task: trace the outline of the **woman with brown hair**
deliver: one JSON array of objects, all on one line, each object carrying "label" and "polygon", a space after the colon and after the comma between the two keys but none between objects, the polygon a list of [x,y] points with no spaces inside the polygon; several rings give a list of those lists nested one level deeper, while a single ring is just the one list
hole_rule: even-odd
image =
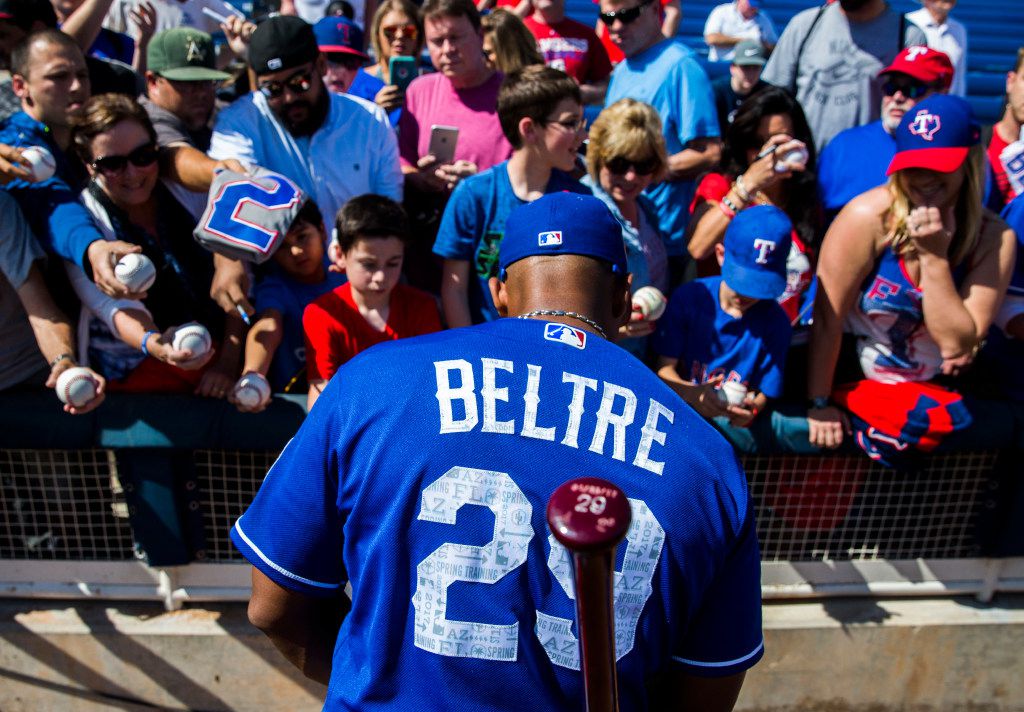
[{"label": "woman with brown hair", "polygon": [[370,27],[370,39],[377,63],[362,69],[369,75],[383,81],[385,86],[377,92],[374,101],[388,112],[391,125],[397,127],[401,109],[404,105],[404,88],[396,85],[390,71],[390,61],[392,57],[413,57],[419,74],[419,59],[423,46],[423,25],[417,6],[409,0],[382,0],[374,14]]},{"label": "woman with brown hair", "polygon": [[[119,94],[103,94],[91,98],[72,115],[71,137],[74,149],[87,168],[91,181],[79,197],[106,238],[137,244],[156,267],[156,279],[141,301],[113,301],[101,293],[76,266],[68,269],[77,293],[86,307],[80,327],[81,352],[109,381],[108,390],[192,392],[211,397],[223,397],[235,379],[240,349],[241,318],[229,335],[224,335],[225,315],[208,295],[213,272],[212,256],[191,238],[196,221],[160,182],[155,131],[144,109],[132,99]],[[197,320],[211,331],[215,342],[225,337],[215,366],[202,371],[210,358],[172,347],[173,327]]]},{"label": "woman with brown hair", "polygon": [[489,66],[507,75],[531,65],[544,64],[544,60],[539,50],[536,39],[519,17],[508,10],[497,9],[481,18],[483,33],[483,50]]}]

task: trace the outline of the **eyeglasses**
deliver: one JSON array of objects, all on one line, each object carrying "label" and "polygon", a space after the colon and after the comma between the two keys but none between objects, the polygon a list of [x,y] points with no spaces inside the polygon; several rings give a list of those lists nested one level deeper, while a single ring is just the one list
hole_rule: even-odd
[{"label": "eyeglasses", "polygon": [[617,18],[623,25],[630,24],[638,18],[645,7],[653,2],[653,0],[642,0],[642,2],[634,7],[606,13],[600,13],[599,18],[606,26],[611,26]]},{"label": "eyeglasses", "polygon": [[136,148],[126,155],[120,155],[104,156],[96,159],[90,164],[93,169],[107,175],[117,175],[124,171],[129,162],[135,167],[142,168],[153,165],[159,159],[159,152],[155,144],[148,143]]},{"label": "eyeglasses", "polygon": [[544,120],[543,125],[547,126],[552,124],[557,125],[569,132],[578,132],[586,129],[586,118],[581,116],[579,119],[553,120]]},{"label": "eyeglasses", "polygon": [[653,174],[660,165],[660,161],[656,158],[649,158],[638,161],[620,156],[611,159],[605,163],[605,167],[612,173],[618,175],[625,175],[631,167],[636,174],[644,176]]},{"label": "eyeglasses", "polygon": [[259,86],[259,91],[268,99],[276,99],[282,96],[286,88],[297,94],[308,92],[313,83],[313,72],[311,68],[296,73],[287,79],[282,81],[271,81]]},{"label": "eyeglasses", "polygon": [[882,91],[885,96],[893,96],[897,92],[901,92],[907,98],[915,100],[925,95],[931,88],[929,85],[913,81],[895,81],[890,79],[885,81],[882,85]]},{"label": "eyeglasses", "polygon": [[382,26],[381,30],[388,41],[392,42],[400,35],[413,41],[417,40],[418,34],[418,29],[415,24],[406,24],[404,25]]}]

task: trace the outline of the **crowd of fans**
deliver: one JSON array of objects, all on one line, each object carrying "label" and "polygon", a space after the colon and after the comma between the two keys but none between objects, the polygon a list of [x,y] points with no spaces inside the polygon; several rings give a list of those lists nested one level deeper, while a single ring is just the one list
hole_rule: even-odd
[{"label": "crowd of fans", "polygon": [[[935,449],[1019,447],[1024,438],[1020,339],[1024,339],[1024,267],[1016,252],[1024,218],[1024,47],[1007,73],[1005,113],[992,127],[979,127],[964,99],[967,34],[949,15],[953,0],[924,0],[921,10],[902,16],[881,0],[838,0],[800,12],[779,34],[756,0],[733,0],[713,9],[704,28],[710,60],[729,67],[712,83],[697,53],[675,38],[679,1],[600,0],[596,29],[566,18],[564,0],[458,0],[281,3],[281,12],[253,22],[222,1],[0,0],[0,59],[11,71],[0,87],[0,312],[0,390],[52,387],[66,368],[88,366],[100,387],[91,402],[64,409],[79,414],[100,406],[106,392],[175,392],[228,400],[246,413],[267,405],[236,397],[240,378],[263,379],[273,392],[306,394],[309,406],[341,365],[375,343],[496,319],[497,255],[510,211],[549,192],[568,191],[597,195],[620,223],[634,292],[649,286],[670,297],[660,319],[638,304],[615,338],[744,452],[859,448],[883,464]],[[156,265],[156,282],[135,293],[114,274],[119,258],[140,251]],[[205,356],[175,346],[175,330],[192,321],[207,327],[216,346]],[[41,145],[55,157],[56,174],[36,180],[22,151]],[[585,107],[604,106],[588,130]]]}]

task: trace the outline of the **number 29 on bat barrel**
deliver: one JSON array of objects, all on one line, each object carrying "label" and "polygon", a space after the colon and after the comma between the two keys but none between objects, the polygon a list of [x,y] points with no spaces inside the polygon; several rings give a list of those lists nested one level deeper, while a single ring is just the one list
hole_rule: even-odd
[{"label": "number 29 on bat barrel", "polygon": [[632,521],[628,498],[617,486],[603,479],[588,477],[568,481],[555,490],[549,500],[547,508],[547,522],[554,536],[572,554],[577,626],[586,695],[586,712],[614,712],[618,710],[613,598],[613,577],[616,547],[626,534]]}]

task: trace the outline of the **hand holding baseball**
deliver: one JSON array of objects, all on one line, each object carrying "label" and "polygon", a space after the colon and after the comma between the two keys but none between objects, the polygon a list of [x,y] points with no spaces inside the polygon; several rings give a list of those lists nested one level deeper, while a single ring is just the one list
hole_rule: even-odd
[{"label": "hand holding baseball", "polygon": [[32,168],[22,156],[22,151],[18,149],[5,144],[0,144],[0,184],[5,185],[14,180],[19,180],[32,181]]},{"label": "hand holding baseball", "polygon": [[64,403],[63,410],[72,415],[80,415],[92,411],[102,403],[105,397],[105,379],[90,368],[76,366],[71,359],[63,359],[55,363],[45,385],[54,389],[59,399]]},{"label": "hand holding baseball", "polygon": [[141,253],[141,246],[118,240],[109,241],[101,238],[93,241],[87,248],[86,255],[93,272],[93,279],[98,288],[109,296],[116,298],[139,298],[138,294],[134,293],[118,279],[115,273],[115,265],[124,256],[131,253]]}]

